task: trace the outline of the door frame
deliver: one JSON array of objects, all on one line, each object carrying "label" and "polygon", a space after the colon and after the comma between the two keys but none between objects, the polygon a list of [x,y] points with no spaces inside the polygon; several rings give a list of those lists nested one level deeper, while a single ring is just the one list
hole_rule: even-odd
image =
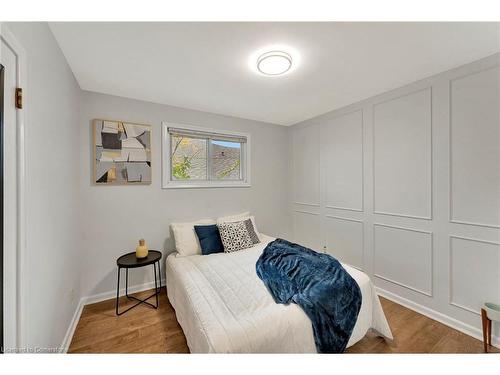
[{"label": "door frame", "polygon": [[[26,346],[27,296],[27,281],[26,277],[27,273],[26,250],[26,198],[25,191],[26,179],[25,134],[26,112],[26,95],[27,89],[26,70],[26,53],[24,49],[4,23],[0,22],[0,39],[14,52],[17,61],[16,72],[17,86],[23,88],[23,109],[16,109],[16,149],[17,167],[16,190],[17,197],[16,206],[17,215],[16,230],[16,279],[15,286],[16,304],[15,308],[17,319],[16,323],[10,322],[12,324],[16,324],[16,339],[15,347],[17,351],[23,351],[28,348]],[[4,195],[4,200],[10,198]],[[5,154],[5,159],[9,156]]]}]

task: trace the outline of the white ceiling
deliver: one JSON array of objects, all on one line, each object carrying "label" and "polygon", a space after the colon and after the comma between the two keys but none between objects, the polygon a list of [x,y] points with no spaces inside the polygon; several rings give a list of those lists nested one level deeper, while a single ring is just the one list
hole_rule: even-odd
[{"label": "white ceiling", "polygon": [[[285,125],[290,125],[397,87],[487,56],[500,51],[500,23],[128,23],[51,23],[50,26],[82,89],[182,107]],[[288,45],[300,54],[300,63],[293,72],[281,77],[265,77],[257,74],[248,67],[249,57],[256,51],[270,45]]]}]

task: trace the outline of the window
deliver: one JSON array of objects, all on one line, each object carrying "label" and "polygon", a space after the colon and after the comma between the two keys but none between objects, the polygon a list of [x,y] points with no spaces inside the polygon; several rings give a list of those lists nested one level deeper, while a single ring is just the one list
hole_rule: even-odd
[{"label": "window", "polygon": [[163,188],[224,187],[233,187],[250,186],[249,171],[249,145],[250,139],[249,135],[215,130],[163,123]]}]

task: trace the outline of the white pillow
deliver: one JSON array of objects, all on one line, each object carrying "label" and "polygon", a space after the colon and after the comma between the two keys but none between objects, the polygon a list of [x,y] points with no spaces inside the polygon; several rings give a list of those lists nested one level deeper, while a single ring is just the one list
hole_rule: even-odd
[{"label": "white pillow", "polygon": [[194,227],[196,225],[209,225],[216,224],[216,221],[213,219],[204,219],[193,222],[179,223],[171,223],[171,227],[174,235],[176,250],[179,256],[201,255],[201,248]]},{"label": "white pillow", "polygon": [[256,225],[254,216],[249,212],[242,212],[244,213],[234,215],[226,216],[218,218],[217,219],[217,224],[221,224],[229,222],[232,222],[243,221],[247,219],[251,219],[255,232],[261,241],[262,241],[261,235],[258,230]]}]

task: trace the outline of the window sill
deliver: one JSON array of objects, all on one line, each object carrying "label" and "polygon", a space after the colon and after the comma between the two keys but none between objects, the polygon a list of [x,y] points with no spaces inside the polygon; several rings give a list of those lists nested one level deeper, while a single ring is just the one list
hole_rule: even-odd
[{"label": "window sill", "polygon": [[246,182],[228,183],[230,182],[212,183],[190,183],[189,184],[183,183],[167,183],[162,186],[163,189],[190,189],[211,188],[246,188],[251,187],[251,184]]}]

